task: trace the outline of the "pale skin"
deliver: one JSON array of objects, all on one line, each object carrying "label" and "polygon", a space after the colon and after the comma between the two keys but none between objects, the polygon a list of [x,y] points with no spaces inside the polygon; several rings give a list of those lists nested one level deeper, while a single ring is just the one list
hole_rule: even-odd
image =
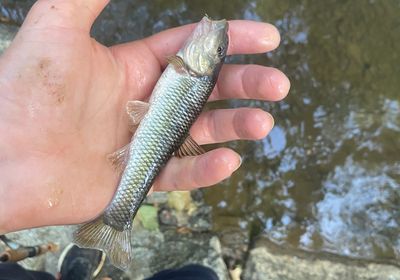
[{"label": "pale skin", "polygon": [[[75,224],[90,220],[99,215],[111,200],[119,180],[119,175],[107,160],[107,155],[128,143],[131,137],[125,107],[128,100],[147,100],[166,63],[166,56],[176,53],[193,28],[189,25],[171,29],[141,40],[108,48],[91,39],[89,32],[94,20],[107,4],[109,0],[39,0],[32,9],[11,46],[0,59],[0,234],[23,229],[48,225]],[[220,148],[195,157],[172,158],[157,179],[153,187],[154,191],[188,190],[214,185],[230,176],[240,165],[240,156],[229,148]],[[264,138],[273,127],[273,119],[269,113],[255,108],[204,111],[191,129],[191,135],[200,144],[218,143],[242,139],[255,140]],[[286,96],[290,87],[289,80],[277,69],[254,65],[224,65],[210,101],[225,99],[256,99],[268,101],[278,101]],[[269,24],[249,21],[236,20],[230,21],[228,54],[251,54],[271,51],[278,46],[280,38],[276,28]]]}]

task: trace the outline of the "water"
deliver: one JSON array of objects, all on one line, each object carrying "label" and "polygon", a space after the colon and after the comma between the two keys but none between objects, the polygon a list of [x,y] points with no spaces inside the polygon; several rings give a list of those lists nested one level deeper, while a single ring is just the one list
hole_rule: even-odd
[{"label": "water", "polygon": [[[276,126],[266,139],[256,142],[243,141],[226,144],[242,154],[244,160],[241,168],[233,177],[219,185],[206,191],[206,199],[214,208],[214,225],[216,230],[235,224],[255,235],[262,233],[275,241],[306,250],[325,251],[360,258],[400,261],[400,78],[400,2],[394,0],[376,1],[371,0],[335,1],[248,0],[232,1],[133,1],[113,0],[95,24],[92,34],[100,41],[108,45],[140,38],[167,28],[199,20],[205,13],[216,18],[243,18],[271,22],[281,30],[282,43],[279,49],[271,53],[252,56],[234,56],[228,61],[238,63],[254,63],[278,67],[289,75],[293,87],[288,98],[281,102],[236,101],[220,103],[223,107],[255,106],[269,111],[275,116]],[[9,23],[20,23],[28,6],[17,1],[3,1],[0,10],[2,20],[10,18]]]}]

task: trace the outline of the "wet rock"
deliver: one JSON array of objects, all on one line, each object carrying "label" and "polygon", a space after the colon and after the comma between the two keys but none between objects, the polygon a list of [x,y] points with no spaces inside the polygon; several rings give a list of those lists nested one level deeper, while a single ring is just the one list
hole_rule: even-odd
[{"label": "wet rock", "polygon": [[187,212],[183,211],[178,211],[174,209],[168,208],[171,214],[177,222],[176,225],[178,227],[188,227],[188,220],[190,217]]},{"label": "wet rock", "polygon": [[212,214],[212,206],[202,205],[201,206],[196,208],[193,213],[192,212],[188,220],[188,226],[191,230],[200,232],[203,231],[210,231],[212,228],[211,218]]},{"label": "wet rock", "polygon": [[161,209],[159,213],[159,220],[161,224],[166,225],[172,226],[176,226],[178,225],[178,221],[172,210],[171,210],[167,208],[163,208],[165,209]]},{"label": "wet rock", "polygon": [[222,247],[222,251],[223,257],[229,269],[233,269],[242,264],[243,260],[244,260],[248,250],[249,240],[249,232],[238,227],[230,227],[224,229],[218,233],[218,235],[221,241]]},{"label": "wet rock", "polygon": [[18,30],[19,29],[15,26],[10,25],[0,24],[0,54],[2,54],[7,47],[11,44],[11,42],[15,35]]},{"label": "wet rock", "polygon": [[204,194],[203,190],[199,189],[196,189],[191,191],[191,196],[194,202],[199,203],[204,203]]},{"label": "wet rock", "polygon": [[248,250],[250,237],[250,227],[242,226],[241,224],[241,220],[239,217],[231,216],[226,216],[220,215],[213,220],[214,225],[213,230],[218,233],[218,237],[219,237],[221,241],[223,257],[229,269],[234,269],[239,265],[243,265],[244,260]]},{"label": "wet rock", "polygon": [[366,280],[400,280],[400,268],[390,264],[381,263],[345,258],[330,254],[322,254],[310,253],[298,250],[293,250],[280,247],[265,239],[257,241],[255,248],[251,250],[245,269],[243,276],[243,280],[276,280],[318,280],[322,279],[333,280],[345,279]]}]

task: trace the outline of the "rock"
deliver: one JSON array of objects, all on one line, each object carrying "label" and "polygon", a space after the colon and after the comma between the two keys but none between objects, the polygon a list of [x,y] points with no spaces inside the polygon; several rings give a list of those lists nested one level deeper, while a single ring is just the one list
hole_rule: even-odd
[{"label": "rock", "polygon": [[167,192],[153,192],[153,193],[147,196],[144,203],[151,204],[163,204],[168,202],[168,197]]},{"label": "rock", "polygon": [[1,55],[4,51],[10,44],[18,30],[18,27],[10,25],[0,24],[0,53]]},{"label": "rock", "polygon": [[[58,259],[61,253],[66,246],[71,243],[73,231],[76,229],[72,226],[56,226],[54,227],[44,227],[35,229],[19,231],[20,232],[11,233],[6,235],[7,237],[16,242],[26,246],[33,246],[53,242],[59,245],[59,251],[52,253],[49,252],[43,255],[32,258],[29,258],[19,263],[24,267],[33,270],[39,270],[46,271],[54,275],[57,271],[57,267]],[[5,248],[1,242],[0,251],[1,251]]]},{"label": "rock", "polygon": [[220,238],[222,247],[222,251],[223,257],[229,269],[233,269],[240,265],[244,265],[244,261],[246,257],[248,251],[250,236],[250,227],[241,226],[241,218],[236,216],[220,215],[213,218],[213,223],[214,225],[213,230],[218,233],[218,237]]},{"label": "rock", "polygon": [[109,276],[113,279],[126,279],[137,280],[146,278],[162,270],[167,269],[179,268],[189,264],[200,264],[212,268],[217,274],[221,280],[229,279],[228,271],[222,257],[220,244],[218,238],[212,234],[208,233],[191,233],[181,234],[174,228],[161,228],[161,231],[150,231],[146,230],[137,223],[134,227],[132,236],[133,256],[133,261],[131,266],[128,271],[123,272],[113,267],[107,262],[99,277]]},{"label": "rock", "polygon": [[177,218],[172,211],[168,208],[169,209],[165,208],[159,212],[159,220],[161,224],[171,226],[176,226],[178,225],[178,221]]},{"label": "rock", "polygon": [[221,241],[223,258],[227,264],[228,268],[232,270],[243,263],[246,255],[248,251],[249,239],[249,231],[241,228],[237,226],[238,227],[228,227],[220,231],[218,235]]},{"label": "rock", "polygon": [[[165,228],[161,230],[147,230],[140,223],[135,222],[132,236],[132,247],[133,261],[132,265],[128,271],[124,272],[112,266],[107,259],[106,263],[99,277],[104,277],[108,276],[114,279],[130,279],[134,280],[143,279],[152,275],[164,269],[173,268],[178,268],[188,264],[200,264],[212,268],[218,275],[220,280],[229,279],[228,271],[222,257],[221,248],[219,240],[216,236],[210,233],[190,233],[182,234],[177,232],[176,228]],[[57,243],[60,247],[59,251],[55,253],[50,253],[37,257],[26,260],[20,264],[28,269],[46,271],[54,275],[57,271],[57,265],[59,257],[63,249],[71,242],[73,233],[76,227],[73,226],[60,226],[56,227],[46,227],[7,234],[7,237],[18,243],[29,246],[53,242]],[[0,242],[0,252],[4,249]]]},{"label": "rock", "polygon": [[301,280],[318,280],[322,279],[331,280],[347,279],[364,280],[400,280],[400,268],[394,265],[382,263],[370,262],[340,257],[332,254],[322,254],[310,253],[298,250],[285,249],[265,239],[256,242],[255,248],[251,250],[243,275],[244,280]]},{"label": "rock", "polygon": [[168,193],[168,206],[178,211],[187,211],[189,212],[194,210],[195,209],[195,205],[193,203],[190,192],[188,191],[176,191]]},{"label": "rock", "polygon": [[190,229],[190,231],[195,231],[200,232],[209,231],[212,229],[211,216],[212,209],[211,207],[199,202],[194,203],[191,199],[189,192],[178,192],[173,194],[169,195],[168,206],[166,205],[159,213],[159,219],[161,224],[168,225],[173,225],[179,227],[184,227]]},{"label": "rock", "polygon": [[188,220],[188,228],[189,228],[193,231],[199,231],[197,232],[206,231],[210,231],[212,228],[211,218],[212,212],[212,208],[211,206],[203,205],[199,205],[191,214]]},{"label": "rock", "polygon": [[169,212],[169,216],[173,217],[173,220],[170,220],[171,222],[176,220],[176,225],[179,227],[189,227],[189,220],[198,209],[198,207],[202,207],[205,205],[196,205],[193,201],[191,195],[189,191],[176,191],[168,193],[168,200],[167,209]]},{"label": "rock", "polygon": [[191,196],[194,202],[202,204],[204,204],[204,193],[202,189],[196,189],[191,191]]},{"label": "rock", "polygon": [[132,248],[132,253],[133,259],[130,268],[126,271],[121,271],[110,264],[108,259],[98,278],[109,276],[113,279],[143,279],[150,276],[155,272],[151,264],[156,254],[163,253],[161,250],[164,240],[164,236],[162,232],[158,230],[148,230],[135,220],[131,236]]},{"label": "rock", "polygon": [[150,267],[153,273],[157,272],[163,269],[176,268],[189,264],[200,264],[212,268],[217,274],[221,280],[225,279],[229,279],[228,271],[222,257],[221,248],[219,240],[216,236],[210,233],[199,233],[191,232],[184,234],[180,234],[174,229],[169,229],[164,232],[164,241],[161,246],[156,248],[153,257],[150,262]]}]

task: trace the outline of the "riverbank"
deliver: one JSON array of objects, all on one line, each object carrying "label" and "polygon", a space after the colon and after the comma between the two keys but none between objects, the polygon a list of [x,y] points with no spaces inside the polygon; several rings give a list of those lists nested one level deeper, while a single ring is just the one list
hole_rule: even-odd
[{"label": "riverbank", "polygon": [[[191,194],[187,192],[167,193],[157,193],[154,197],[150,196],[142,207],[134,223],[132,239],[134,261],[129,269],[125,272],[116,269],[107,261],[98,278],[107,276],[113,279],[128,279],[137,280],[146,278],[164,269],[177,268],[189,264],[200,264],[212,268],[218,275],[220,280],[262,280],[266,279],[277,280],[300,280],[304,279],[313,280],[325,279],[332,280],[346,279],[365,280],[400,280],[400,268],[393,264],[377,263],[340,257],[333,254],[312,253],[279,246],[262,237],[257,238],[246,252],[234,249],[243,248],[244,239],[240,239],[240,233],[231,231],[223,233],[216,233],[212,231],[211,215],[210,207],[204,204],[201,198],[201,192],[197,191]],[[57,271],[57,262],[62,251],[71,241],[75,226],[56,226],[22,231],[6,235],[11,239],[25,245],[34,245],[55,242],[61,247],[59,251],[23,261],[22,265],[29,269],[47,271],[54,275]],[[237,267],[232,267],[232,259],[235,259]]]}]

